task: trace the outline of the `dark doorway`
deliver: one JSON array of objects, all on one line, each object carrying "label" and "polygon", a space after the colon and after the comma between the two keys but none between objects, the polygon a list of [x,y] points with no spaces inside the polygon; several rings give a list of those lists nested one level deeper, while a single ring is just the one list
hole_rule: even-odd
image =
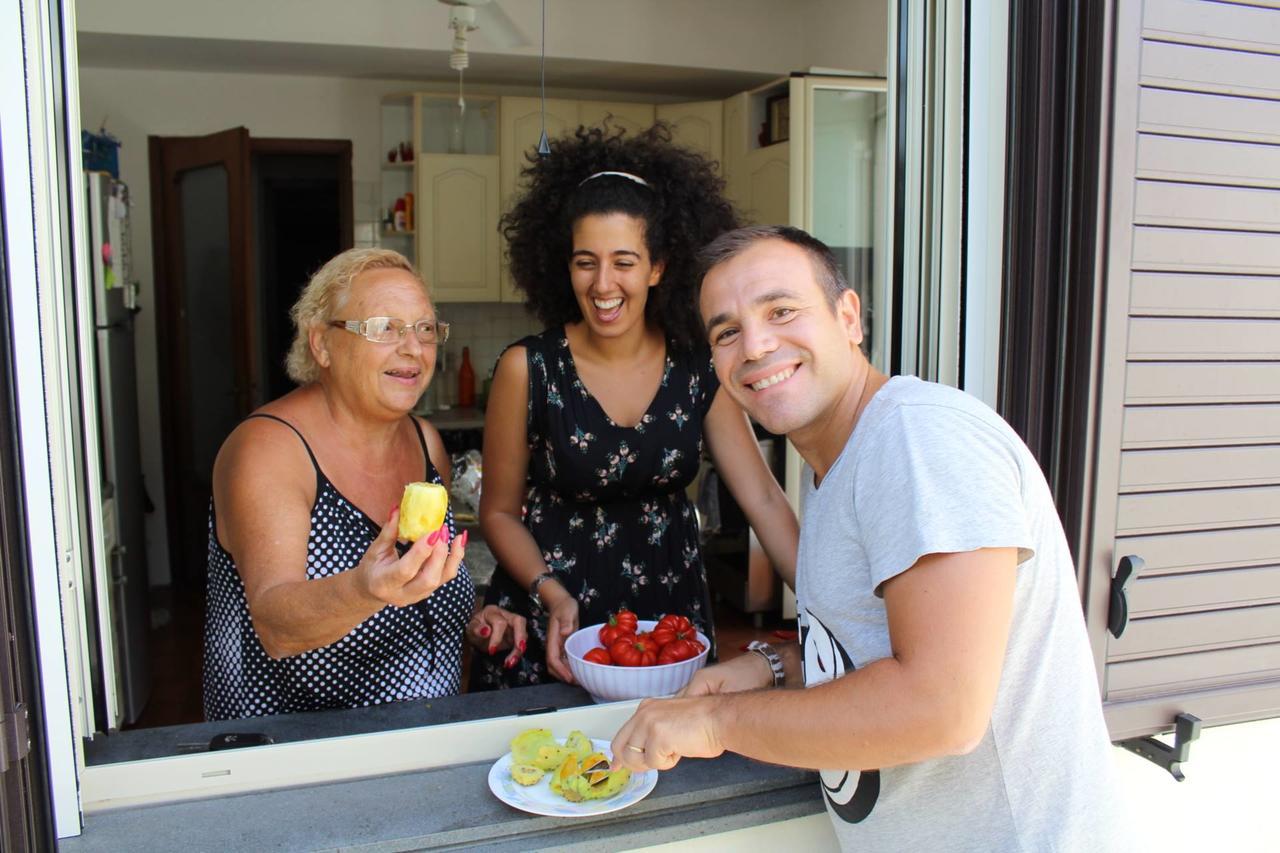
[{"label": "dark doorway", "polygon": [[203,604],[213,461],[225,437],[250,411],[293,388],[282,367],[293,334],[288,312],[307,279],[327,258],[352,245],[351,142],[343,140],[252,139],[244,127],[202,137],[150,137],[162,432],[172,587],[155,591],[154,600],[170,614],[152,629],[148,643],[153,652],[153,695],[137,726],[169,725],[200,720]]},{"label": "dark doorway", "polygon": [[254,139],[251,143],[257,291],[259,299],[263,393],[262,402],[281,396],[294,387],[284,372],[284,359],[294,335],[288,312],[311,275],[326,260],[352,245],[350,142]]}]

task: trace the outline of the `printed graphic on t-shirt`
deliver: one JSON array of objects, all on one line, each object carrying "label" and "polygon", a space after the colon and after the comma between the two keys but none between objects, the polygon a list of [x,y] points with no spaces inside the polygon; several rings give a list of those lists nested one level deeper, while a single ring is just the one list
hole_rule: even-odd
[{"label": "printed graphic on t-shirt", "polygon": [[[800,605],[797,610],[803,654],[803,671],[806,687],[824,683],[840,677],[855,668],[847,653],[823,623]],[[880,787],[880,775],[878,770],[865,771],[851,770],[821,770],[820,774],[823,792],[834,813],[847,823],[859,823],[871,813],[878,799]]]}]

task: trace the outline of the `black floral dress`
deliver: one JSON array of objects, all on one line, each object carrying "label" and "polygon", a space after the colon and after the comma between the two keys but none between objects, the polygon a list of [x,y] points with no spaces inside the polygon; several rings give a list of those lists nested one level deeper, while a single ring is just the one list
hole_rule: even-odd
[{"label": "black floral dress", "polygon": [[[563,328],[555,328],[517,342],[526,348],[529,379],[528,440],[530,454],[524,523],[542,550],[546,565],[578,600],[580,627],[604,621],[609,613],[625,606],[644,619],[656,619],[665,613],[685,614],[709,637],[713,637],[709,594],[693,507],[685,492],[698,470],[703,447],[703,420],[719,386],[706,353],[687,355],[668,347],[663,376],[656,395],[636,427],[616,425],[579,379]],[[530,629],[528,649],[514,669],[503,669],[503,656],[477,655],[471,679],[472,690],[522,686],[555,679],[546,669],[545,644],[548,614],[533,603],[526,589],[498,566],[484,600],[526,616]]]}]

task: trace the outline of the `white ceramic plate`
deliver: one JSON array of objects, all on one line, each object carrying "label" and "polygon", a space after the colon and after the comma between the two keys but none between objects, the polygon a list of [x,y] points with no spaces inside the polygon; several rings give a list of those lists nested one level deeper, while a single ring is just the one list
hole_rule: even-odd
[{"label": "white ceramic plate", "polygon": [[[518,809],[538,815],[561,817],[578,817],[599,815],[623,809],[641,800],[653,790],[657,782],[658,770],[650,770],[643,773],[633,773],[626,787],[617,795],[608,799],[573,803],[552,792],[549,787],[550,771],[533,786],[522,786],[511,779],[510,770],[512,755],[508,752],[494,763],[489,771],[488,782],[490,789],[497,798]],[[611,758],[610,741],[592,738],[593,747]]]}]

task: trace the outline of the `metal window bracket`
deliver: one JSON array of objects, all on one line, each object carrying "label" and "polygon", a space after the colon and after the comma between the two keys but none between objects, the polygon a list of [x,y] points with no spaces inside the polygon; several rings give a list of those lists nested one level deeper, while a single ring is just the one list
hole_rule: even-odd
[{"label": "metal window bracket", "polygon": [[1152,762],[1168,771],[1176,781],[1182,782],[1185,778],[1180,765],[1189,759],[1190,744],[1200,736],[1202,721],[1193,715],[1181,712],[1175,718],[1174,745],[1170,746],[1152,737],[1140,737],[1120,741],[1116,744]]}]

